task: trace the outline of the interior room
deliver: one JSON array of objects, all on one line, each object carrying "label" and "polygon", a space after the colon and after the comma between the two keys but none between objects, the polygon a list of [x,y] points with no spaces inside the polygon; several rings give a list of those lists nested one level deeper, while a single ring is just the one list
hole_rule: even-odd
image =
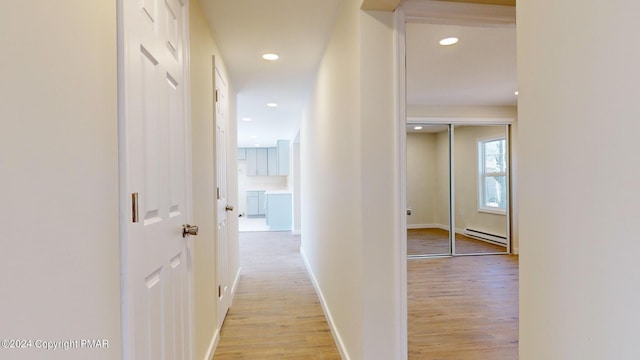
[{"label": "interior room", "polygon": [[[513,359],[518,357],[518,256],[509,255],[517,251],[512,234],[513,203],[512,178],[515,169],[512,163],[517,152],[517,97],[515,13],[511,7],[511,20],[503,6],[439,4],[432,2],[428,11],[407,17],[406,30],[406,177],[409,358],[468,358]],[[472,8],[478,13],[497,11],[494,18],[459,16]]]},{"label": "interior room", "polygon": [[238,157],[238,205],[239,231],[292,231],[293,219],[293,204],[292,183],[290,173],[290,150],[291,146],[289,140],[278,140],[270,146],[256,143],[251,147],[239,147],[237,151]]},{"label": "interior room", "polygon": [[[261,113],[239,114],[252,94],[247,77],[289,87],[307,101],[295,103],[268,85],[258,107],[277,100],[279,114],[294,106],[302,117],[298,161],[305,165],[294,177],[294,204],[301,202],[301,235],[287,244],[287,259],[295,260],[297,271],[284,270],[316,309],[293,318],[309,326],[310,314],[327,325],[321,329],[343,359],[481,359],[564,360],[639,359],[640,303],[638,220],[640,161],[638,79],[640,44],[628,35],[640,33],[640,1],[595,2],[519,1],[515,11],[515,0],[454,0],[508,5],[509,16],[483,11],[458,11],[446,18],[488,31],[508,27],[517,12],[518,89],[499,86],[496,72],[487,77],[493,82],[478,89],[466,81],[467,100],[502,88],[505,101],[462,103],[434,95],[460,74],[468,82],[471,68],[509,67],[498,60],[481,61],[482,48],[498,55],[500,41],[487,42],[467,56],[458,52],[474,42],[468,35],[454,34],[459,43],[438,49],[440,37],[412,36],[414,25],[443,25],[443,0],[410,0],[172,0],[116,1],[5,1],[0,17],[0,41],[3,50],[2,129],[0,136],[2,247],[2,299],[0,333],[7,334],[9,348],[0,349],[0,358],[68,360],[93,359],[211,359],[224,338],[222,325],[230,303],[238,310],[241,294],[247,295],[277,329],[251,326],[256,332],[224,333],[249,338],[229,356],[236,360],[243,349],[275,344],[272,334],[284,339],[272,358],[318,358],[317,338],[304,335],[302,345],[278,330],[292,330],[264,305],[264,297],[238,290],[241,283],[271,283],[241,274],[238,228],[237,148],[254,147],[256,142],[236,143],[236,122],[273,127]],[[406,118],[417,117],[421,125],[447,125],[451,145],[462,131],[455,119],[509,119],[510,230],[512,255],[453,256],[407,259]],[[108,346],[59,350],[10,348],[22,339],[80,341],[80,337],[108,341]],[[294,307],[280,287],[271,287],[276,306]],[[283,61],[267,63],[260,55],[279,52]],[[431,58],[412,58],[416,50],[430,46]],[[440,67],[467,59],[473,62],[451,71]],[[277,266],[287,264],[271,252],[259,251]],[[434,217],[415,220],[415,224],[446,225]],[[287,346],[310,349],[310,356],[296,356]],[[245,326],[257,308],[246,306],[249,316],[238,316]],[[449,215],[449,230],[453,233],[461,220]],[[415,85],[434,84],[422,98]],[[414,217],[422,216],[419,202],[411,201]],[[255,274],[265,263],[249,258]],[[479,27],[477,14],[496,25]],[[449,145],[454,168],[460,151]],[[269,70],[267,76],[258,77],[251,67]],[[449,173],[450,192],[460,176]],[[454,197],[448,212],[462,209]],[[433,55],[454,55],[434,64]],[[266,359],[264,350],[246,358]],[[294,139],[294,133],[276,139]],[[268,272],[271,281],[282,280]]]},{"label": "interior room", "polygon": [[[508,129],[506,125],[490,125],[480,126],[460,125],[456,126],[421,124],[409,124],[407,128],[407,174],[408,236],[407,255],[414,256],[497,253],[509,253],[508,218],[508,176],[507,135]],[[454,221],[455,237],[450,238],[451,193],[455,194],[455,212]],[[454,136],[453,147],[449,145],[450,134]],[[454,174],[453,188],[450,183],[450,173]],[[450,240],[456,240],[453,247]]]}]

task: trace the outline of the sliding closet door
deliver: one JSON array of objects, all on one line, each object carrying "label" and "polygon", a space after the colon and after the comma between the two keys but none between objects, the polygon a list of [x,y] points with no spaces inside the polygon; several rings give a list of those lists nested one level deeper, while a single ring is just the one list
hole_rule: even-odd
[{"label": "sliding closet door", "polygon": [[450,232],[450,170],[450,125],[440,125],[410,124],[407,128],[407,211],[407,254],[411,257],[446,255],[452,255],[452,246]]},{"label": "sliding closet door", "polygon": [[454,129],[453,146],[454,201],[455,225],[454,254],[471,254],[504,253],[508,252],[509,234],[509,158],[508,127],[504,125],[480,126],[456,125]]}]

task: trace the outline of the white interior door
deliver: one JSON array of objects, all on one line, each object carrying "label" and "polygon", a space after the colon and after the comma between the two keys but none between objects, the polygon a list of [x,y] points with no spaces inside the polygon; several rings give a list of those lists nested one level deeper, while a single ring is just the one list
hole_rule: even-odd
[{"label": "white interior door", "polygon": [[125,359],[193,359],[192,347],[191,282],[192,275],[189,236],[183,237],[183,226],[191,216],[189,151],[189,138],[186,94],[188,74],[186,64],[188,1],[178,0],[121,0],[119,24],[120,34],[120,114],[122,203],[127,205],[122,208],[123,342]]},{"label": "white interior door", "polygon": [[226,80],[216,66],[215,71],[216,122],[216,166],[217,208],[217,271],[218,293],[218,303],[217,308],[218,328],[221,327],[231,303],[231,283],[230,278],[231,274],[229,260],[229,230],[227,218],[227,213],[232,210],[228,200],[228,192],[227,165],[228,155],[227,148],[228,140],[227,126],[228,116],[228,92]]}]

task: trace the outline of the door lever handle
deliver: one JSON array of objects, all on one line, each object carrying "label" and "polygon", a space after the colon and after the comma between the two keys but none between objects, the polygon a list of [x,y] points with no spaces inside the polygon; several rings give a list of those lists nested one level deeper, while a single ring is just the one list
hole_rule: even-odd
[{"label": "door lever handle", "polygon": [[198,235],[198,230],[199,232],[198,226],[191,225],[187,224],[184,224],[183,227],[183,231],[182,235],[184,239],[188,235],[194,235],[192,236]]},{"label": "door lever handle", "polygon": [[226,205],[225,210],[228,211],[233,211],[234,207],[233,209],[233,206],[229,205]]}]

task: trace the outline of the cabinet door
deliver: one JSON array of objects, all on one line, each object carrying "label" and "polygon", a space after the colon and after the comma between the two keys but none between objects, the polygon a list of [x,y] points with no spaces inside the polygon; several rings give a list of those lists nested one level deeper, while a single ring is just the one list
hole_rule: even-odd
[{"label": "cabinet door", "polygon": [[269,194],[267,197],[267,218],[269,219],[268,224],[271,231],[287,230],[291,230],[292,224],[292,198],[291,194]]},{"label": "cabinet door", "polygon": [[258,207],[259,215],[265,215],[266,213],[266,200],[265,191],[259,191],[258,194]]},{"label": "cabinet door", "polygon": [[268,164],[268,176],[277,176],[278,174],[277,159],[277,150],[274,146],[273,148],[268,148],[268,160],[267,158]]},{"label": "cabinet door", "polygon": [[257,162],[256,175],[259,176],[267,176],[268,174],[268,155],[267,148],[259,148],[255,149],[257,153]]},{"label": "cabinet door", "polygon": [[256,216],[260,215],[260,204],[259,199],[258,192],[254,191],[248,191],[247,194],[247,216]]},{"label": "cabinet door", "polygon": [[247,149],[245,148],[238,148],[237,151],[237,159],[240,160],[246,160],[247,157],[246,156],[247,153],[246,152]]},{"label": "cabinet door", "polygon": [[278,140],[277,145],[278,169],[278,175],[284,176],[285,175],[289,175],[289,157],[290,153],[289,146],[289,140]]},{"label": "cabinet door", "polygon": [[253,148],[247,148],[246,150],[247,166],[247,176],[256,176],[257,174],[257,149]]}]

